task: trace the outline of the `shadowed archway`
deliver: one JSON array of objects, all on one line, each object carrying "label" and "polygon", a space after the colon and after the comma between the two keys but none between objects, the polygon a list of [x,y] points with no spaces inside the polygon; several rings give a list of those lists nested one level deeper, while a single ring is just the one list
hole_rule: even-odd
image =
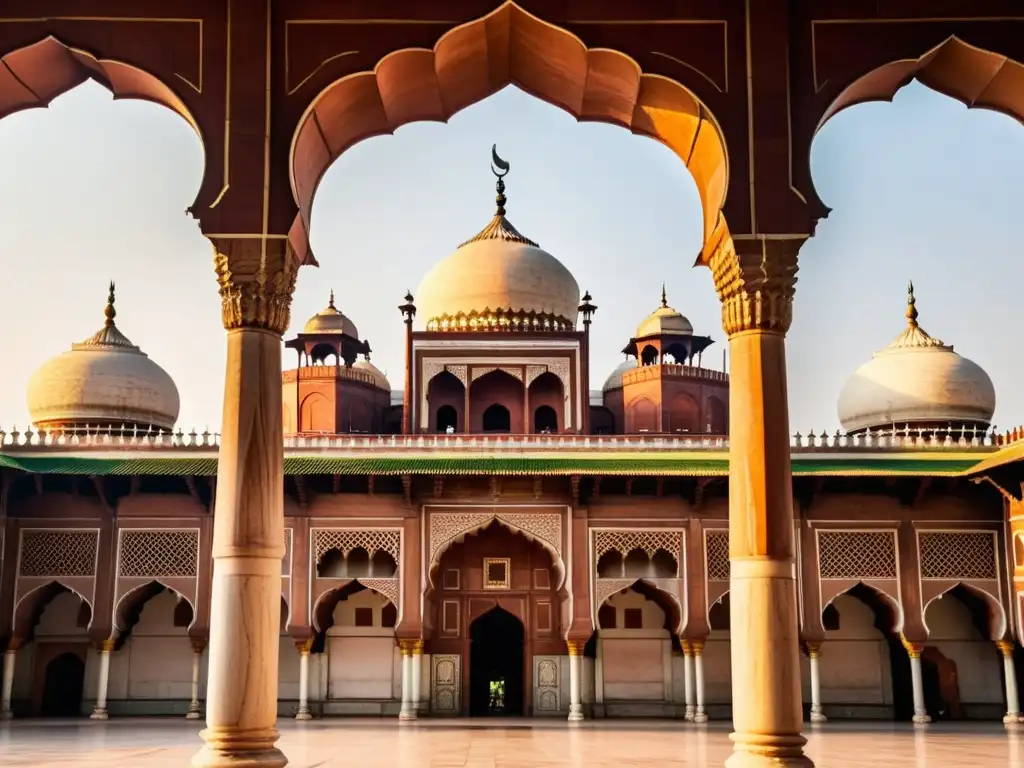
[{"label": "shadowed archway", "polygon": [[525,631],[522,622],[510,613],[499,607],[495,607],[476,619],[470,627],[469,709],[472,716],[507,716],[524,714],[524,657]]}]

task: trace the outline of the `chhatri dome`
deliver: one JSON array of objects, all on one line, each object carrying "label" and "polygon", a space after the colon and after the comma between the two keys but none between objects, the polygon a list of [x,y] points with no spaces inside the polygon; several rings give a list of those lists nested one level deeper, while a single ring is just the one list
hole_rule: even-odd
[{"label": "chhatri dome", "polygon": [[908,288],[907,327],[891,344],[879,351],[853,374],[842,389],[838,404],[838,414],[844,429],[851,432],[867,429],[915,426],[941,428],[950,426],[988,428],[995,409],[995,391],[990,378],[980,366],[954,352],[953,348],[932,337],[919,326],[912,282]]},{"label": "chhatri dome", "polygon": [[428,331],[528,330],[533,331],[571,330],[575,327],[580,299],[579,287],[569,270],[557,259],[520,233],[506,218],[503,177],[509,172],[509,164],[501,159],[492,147],[492,170],[497,178],[497,211],[488,225],[478,234],[464,243],[452,254],[434,266],[423,279],[417,291],[418,314]]},{"label": "chhatri dome", "polygon": [[88,425],[172,429],[179,413],[179,395],[174,382],[168,374],[122,334],[115,324],[114,286],[111,282],[103,328],[86,340],[72,345],[70,350],[46,362],[33,374],[28,387],[27,402],[32,422],[41,429],[68,428]]},{"label": "chhatri dome", "polygon": [[661,305],[641,322],[636,331],[636,338],[641,339],[649,336],[669,334],[693,334],[693,326],[687,318],[675,309],[668,305],[666,291],[663,283],[661,298]]},{"label": "chhatri dome", "polygon": [[304,334],[344,334],[358,340],[358,331],[354,323],[344,314],[336,308],[333,289],[330,293],[329,303],[327,307],[309,319],[302,330]]}]

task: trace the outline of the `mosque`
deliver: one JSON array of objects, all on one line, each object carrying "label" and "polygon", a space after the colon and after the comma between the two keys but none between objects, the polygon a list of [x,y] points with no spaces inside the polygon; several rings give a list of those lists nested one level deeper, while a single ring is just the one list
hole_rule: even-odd
[{"label": "mosque", "polygon": [[[285,455],[285,556],[281,565],[278,712],[303,720],[341,715],[436,716],[670,717],[699,723],[731,717],[731,645],[729,533],[729,374],[701,362],[713,341],[670,305],[665,293],[622,346],[627,361],[610,372],[590,370],[590,328],[598,308],[564,265],[513,226],[506,213],[505,165],[498,163],[497,211],[484,228],[435,265],[398,309],[406,330],[404,381],[392,383],[371,361],[371,346],[333,298],[286,344],[297,362],[281,376]],[[986,371],[923,330],[912,285],[902,321],[893,307],[893,339],[853,373],[837,399],[843,433],[794,435],[791,445],[803,694],[808,719],[1021,720],[1017,691],[1024,671],[1024,518],[1018,498],[1024,471],[1020,434],[997,436],[990,429],[996,394]],[[172,377],[121,332],[111,285],[102,329],[41,366],[27,386],[32,428],[0,433],[0,637],[3,644],[2,717],[176,715],[197,719],[204,710],[219,436],[178,427],[179,396]]]}]

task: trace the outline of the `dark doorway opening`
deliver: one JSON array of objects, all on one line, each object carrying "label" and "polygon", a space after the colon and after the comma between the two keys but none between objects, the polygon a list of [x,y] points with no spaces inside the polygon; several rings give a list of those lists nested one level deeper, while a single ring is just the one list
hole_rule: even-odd
[{"label": "dark doorway opening", "polygon": [[524,628],[519,619],[501,608],[494,608],[474,621],[470,629],[470,716],[507,716],[524,714]]},{"label": "dark doorway opening", "polygon": [[458,415],[456,409],[450,405],[445,405],[438,408],[436,415],[436,428],[439,433],[445,433],[450,430],[455,433],[458,429]]},{"label": "dark doorway opening", "polygon": [[550,406],[544,405],[537,408],[534,415],[534,431],[538,433],[549,432],[558,432],[558,423],[556,411]]},{"label": "dark doorway opening", "polygon": [[944,720],[957,720],[964,719],[959,695],[958,671],[956,663],[944,655],[936,648],[930,646],[925,648],[921,656],[922,676],[926,708],[933,721]]},{"label": "dark doorway opening", "polygon": [[892,677],[893,701],[893,715],[895,721],[910,721],[914,713],[912,678],[911,668],[908,653],[897,635],[889,633],[885,635],[888,642]]},{"label": "dark doorway opening", "polygon": [[507,433],[511,431],[510,411],[502,405],[498,404],[493,404],[484,411],[482,418],[482,426],[484,432],[494,432]]},{"label": "dark doorway opening", "polygon": [[51,660],[46,667],[41,708],[41,715],[49,717],[72,717],[80,715],[83,690],[85,666],[83,661],[78,655],[68,652],[60,655]]}]

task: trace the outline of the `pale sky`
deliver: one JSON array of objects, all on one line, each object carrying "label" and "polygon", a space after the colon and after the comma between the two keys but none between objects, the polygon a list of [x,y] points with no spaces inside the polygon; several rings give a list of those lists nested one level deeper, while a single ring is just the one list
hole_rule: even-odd
[{"label": "pale sky", "polygon": [[[657,306],[663,280],[671,303],[717,343],[704,352],[704,366],[720,368],[725,341],[709,270],[691,268],[701,239],[699,200],[689,172],[669,149],[611,125],[578,124],[566,114],[511,87],[440,124],[418,123],[356,145],[329,169],[314,204],[312,242],[321,266],[300,271],[289,337],[327,303],[329,289],[374,349],[373,362],[388,374],[395,389],[402,385],[403,324],[396,307],[431,266],[484,226],[493,212],[494,186],[488,162],[492,142],[513,167],[507,179],[508,216],[518,229],[562,261],[599,307],[592,329],[591,389],[599,389],[640,320]],[[922,327],[986,368],[997,389],[996,425],[1004,429],[1024,422],[1024,363],[1014,331],[1022,322],[1018,237],[1024,170],[1024,131],[1009,117],[964,107],[915,83],[900,92],[894,103],[856,106],[828,124],[813,145],[812,166],[819,192],[833,212],[802,252],[795,316],[787,347],[792,430],[837,430],[836,401],[845,378],[902,330],[907,279],[914,279]],[[24,111],[0,121],[0,255],[3,374],[0,378],[0,427],[26,425],[25,388],[34,369],[102,326],[107,281],[117,280],[119,328],[174,377],[181,395],[180,427],[219,428],[225,345],[210,245],[184,212],[194,199],[202,174],[202,145],[189,127],[169,111],[148,103],[112,100],[108,92],[90,82],[55,101],[48,110]]]}]

